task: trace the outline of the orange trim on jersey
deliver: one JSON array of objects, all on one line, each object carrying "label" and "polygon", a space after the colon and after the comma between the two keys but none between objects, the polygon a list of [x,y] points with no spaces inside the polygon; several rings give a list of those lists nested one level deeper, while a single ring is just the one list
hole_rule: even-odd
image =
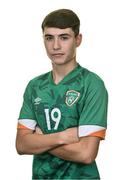
[{"label": "orange trim on jersey", "polygon": [[17,129],[30,129],[25,126],[19,123],[18,122]]},{"label": "orange trim on jersey", "polygon": [[89,136],[94,136],[101,137],[103,140],[105,137],[106,130],[104,129],[105,130],[101,130],[90,134]]}]

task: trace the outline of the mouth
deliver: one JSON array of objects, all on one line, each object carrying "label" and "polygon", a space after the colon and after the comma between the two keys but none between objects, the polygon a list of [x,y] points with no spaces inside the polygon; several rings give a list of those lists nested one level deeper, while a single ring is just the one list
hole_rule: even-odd
[{"label": "mouth", "polygon": [[54,57],[60,57],[64,55],[63,53],[55,53],[51,55]]}]

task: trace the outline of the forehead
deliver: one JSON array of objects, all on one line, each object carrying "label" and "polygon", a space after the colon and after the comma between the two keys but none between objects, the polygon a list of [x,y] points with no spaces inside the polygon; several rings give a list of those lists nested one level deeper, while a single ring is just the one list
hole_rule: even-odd
[{"label": "forehead", "polygon": [[44,32],[43,34],[46,35],[47,34],[55,36],[57,35],[64,34],[74,35],[74,33],[71,28],[67,28],[63,29],[51,27],[45,27]]}]

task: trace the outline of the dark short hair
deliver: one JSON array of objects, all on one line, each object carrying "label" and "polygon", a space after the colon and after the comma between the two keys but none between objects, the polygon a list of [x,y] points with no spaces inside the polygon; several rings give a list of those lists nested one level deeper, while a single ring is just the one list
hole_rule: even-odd
[{"label": "dark short hair", "polygon": [[80,21],[78,17],[72,10],[68,9],[59,9],[57,10],[56,10],[48,14],[44,19],[42,23],[42,29],[44,33],[44,28],[47,27],[53,27],[62,29],[69,28],[69,27],[72,28],[73,31],[76,37],[79,33]]}]

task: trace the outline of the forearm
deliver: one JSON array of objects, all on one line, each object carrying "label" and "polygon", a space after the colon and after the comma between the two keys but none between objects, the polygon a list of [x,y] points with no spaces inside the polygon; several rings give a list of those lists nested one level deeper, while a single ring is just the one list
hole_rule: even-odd
[{"label": "forearm", "polygon": [[85,137],[87,138],[82,138],[79,142],[67,145],[62,145],[61,147],[55,148],[49,151],[49,153],[58,157],[65,160],[70,161],[81,163],[83,163],[87,164],[92,163],[95,159],[97,155],[99,143],[100,139],[95,137]]},{"label": "forearm", "polygon": [[60,138],[59,134],[58,133],[46,135],[42,135],[34,133],[30,134],[25,134],[25,135],[21,137],[21,136],[17,138],[17,140],[16,144],[17,150],[19,154],[39,154],[44,152],[61,145],[65,143],[64,139]]},{"label": "forearm", "polygon": [[65,160],[69,161],[78,162],[82,162],[83,160],[83,156],[80,149],[78,149],[78,143],[73,143],[75,144],[63,145],[60,147],[55,148],[49,151],[49,153],[58,157]]},{"label": "forearm", "polygon": [[76,142],[78,142],[78,138],[79,137],[75,136],[76,132],[76,128],[72,128],[61,132],[56,133],[48,134],[33,133],[33,131],[29,130],[18,130],[17,135],[16,144],[16,148],[19,154],[39,154],[54,148],[62,145],[69,144]]}]

